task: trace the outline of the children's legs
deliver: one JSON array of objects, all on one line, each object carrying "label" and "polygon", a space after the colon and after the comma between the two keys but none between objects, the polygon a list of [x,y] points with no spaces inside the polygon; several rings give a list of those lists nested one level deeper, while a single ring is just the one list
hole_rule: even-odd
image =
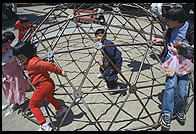
[{"label": "children's legs", "polygon": [[117,88],[118,85],[117,80],[117,77],[115,77],[116,79],[111,80],[112,79],[112,77],[108,78],[110,79],[109,81],[108,79],[106,80],[107,86],[109,89],[113,89]]},{"label": "children's legs", "polygon": [[188,75],[183,75],[185,76],[177,77],[179,78],[178,82],[178,86],[176,90],[175,106],[175,110],[178,112],[182,112],[184,111],[184,107],[186,102],[186,99],[188,94],[188,90],[186,86],[188,78]]},{"label": "children's legs", "polygon": [[53,96],[55,89],[55,85],[53,80],[51,79],[50,78],[50,83],[52,87],[51,86],[51,91],[46,97],[47,101],[52,104],[55,108],[56,110],[60,110],[62,107],[58,100]]},{"label": "children's legs", "polygon": [[107,67],[109,68],[105,69],[103,76],[104,74],[104,78],[107,84],[107,86],[109,89],[113,89],[117,87],[118,86],[117,79],[117,75],[118,73],[113,69],[111,68],[113,67]]},{"label": "children's legs", "polygon": [[[2,89],[3,89],[6,100],[6,103],[9,105],[13,103],[13,93],[11,88],[9,87],[11,87],[10,84],[10,83],[5,82],[3,83],[2,84]],[[9,79],[10,79],[10,77],[6,78]]]},{"label": "children's legs", "polygon": [[39,107],[44,100],[45,99],[43,95],[41,94],[39,90],[43,90],[40,88],[36,88],[36,89],[33,94],[30,100],[29,105],[30,109],[34,115],[39,124],[41,124],[41,125],[45,123],[46,121],[46,119],[45,119],[43,114],[40,108]]},{"label": "children's legs", "polygon": [[174,105],[174,101],[175,89],[177,86],[177,76],[175,73],[173,77],[171,77],[167,76],[166,78],[165,89],[163,97],[162,107],[162,111],[163,113],[167,113],[171,115],[173,114]]},{"label": "children's legs", "polygon": [[41,125],[45,123],[46,121],[46,119],[44,117],[42,112],[39,107],[45,99],[46,98],[51,95],[54,91],[54,83],[51,79],[51,81],[47,81],[40,83],[40,85],[36,87],[36,89],[33,94],[30,100],[29,105],[30,108],[32,112],[36,118],[39,124],[41,124]]},{"label": "children's legs", "polygon": [[48,100],[49,104],[50,103],[54,106],[56,110],[60,110],[62,107],[58,100],[53,96],[53,93],[49,95],[45,98]]}]

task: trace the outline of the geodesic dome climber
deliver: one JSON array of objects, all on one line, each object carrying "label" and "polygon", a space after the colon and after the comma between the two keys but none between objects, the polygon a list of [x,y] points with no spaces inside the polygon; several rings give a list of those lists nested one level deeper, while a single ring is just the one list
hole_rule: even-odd
[{"label": "geodesic dome climber", "polygon": [[[164,88],[165,75],[161,71],[161,61],[157,55],[162,49],[162,47],[153,45],[151,41],[153,37],[163,37],[163,33],[160,29],[160,24],[151,19],[152,16],[150,12],[137,4],[86,4],[59,4],[49,9],[45,15],[35,22],[37,26],[36,30],[31,34],[33,43],[38,47],[38,54],[41,58],[55,63],[68,73],[65,79],[55,74],[51,74],[56,86],[55,94],[58,99],[62,99],[65,104],[69,109],[62,118],[56,119],[51,107],[45,103],[46,113],[54,130],[60,130],[61,127],[64,130],[102,130],[120,130],[126,128],[130,128],[133,130],[158,128],[161,112],[159,106],[161,102],[158,97]],[[103,79],[98,79],[97,74],[99,70],[99,62],[101,58],[101,52],[105,55],[116,70],[116,66],[103,50],[105,46],[100,42],[95,41],[94,33],[99,28],[103,28],[107,33],[107,38],[113,42],[118,49],[122,52],[123,60],[122,70],[118,75],[118,81],[121,85],[121,93],[112,96],[107,93],[113,90],[108,91],[105,87],[106,83]],[[91,16],[98,14],[92,10],[96,7],[100,7],[105,10],[102,14],[105,18],[105,23],[101,23]],[[24,112],[23,115],[32,121],[37,123]]]}]

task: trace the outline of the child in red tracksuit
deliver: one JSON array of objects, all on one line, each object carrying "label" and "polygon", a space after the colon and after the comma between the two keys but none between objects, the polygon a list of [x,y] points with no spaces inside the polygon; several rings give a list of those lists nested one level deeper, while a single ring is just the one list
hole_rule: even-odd
[{"label": "child in red tracksuit", "polygon": [[26,17],[22,17],[17,21],[15,22],[15,26],[18,30],[18,40],[21,41],[28,30],[29,28],[33,28],[31,30],[31,32],[35,30],[35,26],[34,28],[30,23],[29,25],[28,18]]},{"label": "child in red tracksuit", "polygon": [[40,105],[45,99],[54,106],[57,111],[56,114],[57,118],[67,111],[66,107],[61,106],[57,99],[53,96],[53,94],[55,90],[55,85],[48,72],[49,71],[60,75],[64,77],[66,77],[66,72],[63,71],[53,63],[51,62],[42,61],[36,54],[34,49],[30,42],[20,42],[15,45],[13,49],[13,53],[22,63],[27,71],[32,84],[35,88],[35,90],[30,100],[29,105],[30,109],[34,115],[40,125],[40,129],[39,130],[47,131],[51,131],[52,128],[49,125],[44,117],[42,112],[39,107]]},{"label": "child in red tracksuit", "polygon": [[[20,42],[25,39],[22,39],[28,37],[26,36],[25,35],[30,28],[30,30],[28,34],[30,34],[34,31],[35,31],[36,26],[31,25],[28,21],[28,18],[26,17],[20,17],[20,19],[19,20],[15,22],[15,26],[18,30],[18,42]],[[31,40],[31,36],[29,36],[26,40],[26,42],[30,41]],[[35,47],[34,48],[36,51],[37,53],[37,46],[36,48],[35,44],[31,44]]]}]

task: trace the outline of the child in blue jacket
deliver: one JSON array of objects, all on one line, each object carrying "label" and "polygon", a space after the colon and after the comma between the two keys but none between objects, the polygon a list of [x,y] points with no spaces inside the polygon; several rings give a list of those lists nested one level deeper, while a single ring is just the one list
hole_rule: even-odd
[{"label": "child in blue jacket", "polygon": [[[117,75],[120,70],[121,72],[122,60],[122,54],[116,46],[111,46],[113,47],[104,47],[103,50],[110,58],[116,66],[118,71],[118,73],[106,57],[105,57],[102,52],[102,56],[103,54],[102,60],[102,64],[100,68],[100,72],[101,72],[106,82],[108,90],[120,89],[118,88],[120,88],[117,81]],[[106,33],[104,36],[102,40],[102,42],[101,40],[101,38],[105,31],[104,29],[97,29],[95,33],[95,35],[96,41],[100,41],[103,43],[101,44],[106,45],[113,45],[115,44],[111,41],[106,39]],[[115,92],[111,92],[110,94],[115,94]]]}]

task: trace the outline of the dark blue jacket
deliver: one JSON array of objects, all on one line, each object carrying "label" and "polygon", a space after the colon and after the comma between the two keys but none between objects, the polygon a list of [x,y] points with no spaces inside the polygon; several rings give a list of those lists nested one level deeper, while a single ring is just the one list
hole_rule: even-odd
[{"label": "dark blue jacket", "polygon": [[[114,47],[106,47],[102,49],[105,51],[105,52],[111,59],[117,67],[121,67],[122,65],[122,54],[116,46],[112,46]],[[114,43],[113,42],[109,40],[105,40],[104,43],[104,45],[114,45]]]}]

